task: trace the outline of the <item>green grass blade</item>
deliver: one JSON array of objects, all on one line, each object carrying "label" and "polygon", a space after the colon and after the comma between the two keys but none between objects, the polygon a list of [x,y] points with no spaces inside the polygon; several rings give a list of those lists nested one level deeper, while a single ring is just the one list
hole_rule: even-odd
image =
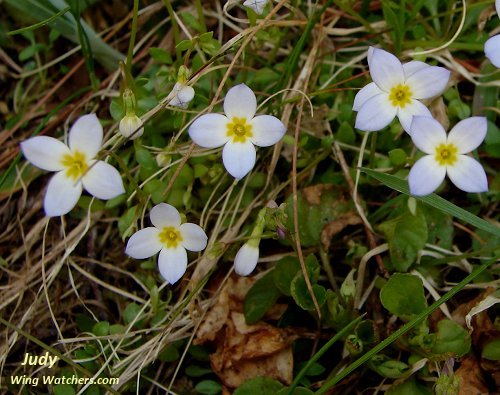
[{"label": "green grass blade", "polygon": [[323,385],[315,394],[319,395],[324,393],[350,374],[359,367],[368,361],[374,356],[420,323],[433,312],[442,304],[446,302],[455,295],[468,284],[481,274],[497,260],[493,259],[486,262],[475,270],[454,287],[415,318],[407,323],[361,357],[359,358],[330,380],[324,383]]},{"label": "green grass blade", "polygon": [[430,205],[467,223],[494,235],[496,236],[500,236],[500,228],[457,206],[435,194],[431,194],[426,196],[414,196],[410,194],[407,182],[397,177],[365,168],[360,169],[369,176],[374,178],[393,189],[409,196],[412,196],[416,199]]},{"label": "green grass blade", "polygon": [[6,34],[10,35],[14,35],[23,33],[28,31],[32,31],[51,23],[53,21],[63,15],[68,11],[70,10],[70,6],[62,9],[58,12],[52,16],[42,21],[26,27],[11,31],[10,31]]},{"label": "green grass blade", "polygon": [[288,390],[287,395],[291,395],[299,383],[302,378],[307,372],[310,366],[315,362],[336,342],[344,336],[347,335],[354,326],[361,321],[364,315],[363,315],[350,322],[350,323],[334,336],[313,356],[301,370],[292,383]]},{"label": "green grass blade", "polygon": [[[70,6],[63,0],[51,0],[51,2],[34,0],[4,0],[7,5],[21,13],[39,22],[45,21],[57,14]],[[81,23],[90,43],[93,55],[97,61],[108,71],[113,71],[117,69],[119,61],[124,59],[124,55],[107,44],[95,33],[89,25],[82,21]],[[66,38],[75,43],[79,43],[78,33],[78,28],[75,20],[71,14],[66,12],[57,18],[52,19],[47,25],[58,31]]]}]

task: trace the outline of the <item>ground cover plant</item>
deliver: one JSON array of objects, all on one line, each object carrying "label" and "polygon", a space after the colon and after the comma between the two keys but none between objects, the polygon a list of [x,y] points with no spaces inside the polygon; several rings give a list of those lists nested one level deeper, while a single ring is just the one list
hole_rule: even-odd
[{"label": "ground cover plant", "polygon": [[27,394],[342,394],[365,393],[414,394],[494,394],[500,386],[499,254],[500,248],[498,163],[500,158],[499,107],[499,1],[309,1],[301,0],[193,1],[6,0],[0,4],[1,83],[0,220],[0,392]]}]

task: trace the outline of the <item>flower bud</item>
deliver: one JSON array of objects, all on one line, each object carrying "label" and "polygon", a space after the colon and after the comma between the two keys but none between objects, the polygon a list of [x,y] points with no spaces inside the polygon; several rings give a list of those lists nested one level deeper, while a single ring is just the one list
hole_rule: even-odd
[{"label": "flower bud", "polygon": [[242,276],[246,276],[250,274],[255,268],[259,257],[259,250],[258,245],[255,247],[249,243],[245,243],[240,249],[236,255],[234,262],[234,267],[236,273]]},{"label": "flower bud", "polygon": [[134,114],[130,115],[125,115],[122,119],[119,124],[119,130],[122,135],[126,138],[135,139],[139,137],[144,133],[144,129],[143,124],[140,118],[137,115]]},{"label": "flower bud", "polygon": [[172,91],[174,94],[173,98],[167,103],[171,106],[178,107],[183,109],[187,108],[188,104],[193,98],[195,94],[194,89],[191,87],[183,84],[179,82],[177,82],[174,87]]}]

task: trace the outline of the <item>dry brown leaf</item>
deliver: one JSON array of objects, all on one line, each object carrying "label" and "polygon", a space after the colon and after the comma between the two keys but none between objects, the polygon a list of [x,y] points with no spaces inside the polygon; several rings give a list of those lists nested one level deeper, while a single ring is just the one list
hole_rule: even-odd
[{"label": "dry brown leaf", "polygon": [[321,203],[321,197],[323,193],[323,192],[331,190],[334,186],[330,184],[317,184],[305,188],[302,190],[304,198],[305,198],[307,202],[311,204],[320,205]]},{"label": "dry brown leaf", "polygon": [[321,235],[321,242],[326,250],[328,250],[330,246],[330,242],[334,235],[339,233],[346,227],[350,225],[354,225],[361,224],[362,220],[356,212],[351,211],[344,214],[339,217],[334,221],[330,222],[324,226]]},{"label": "dry brown leaf", "polygon": [[478,362],[474,356],[467,356],[462,359],[461,364],[455,374],[460,380],[458,395],[472,395],[489,394],[488,389],[484,381],[481,369]]},{"label": "dry brown leaf", "polygon": [[[261,376],[271,377],[287,384],[291,383],[293,371],[293,357],[291,345],[298,336],[295,332],[285,329],[275,327],[262,321],[248,325],[242,312],[244,296],[255,280],[251,278],[231,277],[221,291],[215,304],[207,314],[197,333],[195,343],[199,344],[211,341],[215,342],[216,350],[210,357],[212,368],[227,388],[235,388],[249,379]],[[273,310],[273,314],[277,319],[285,310],[282,305]]]}]

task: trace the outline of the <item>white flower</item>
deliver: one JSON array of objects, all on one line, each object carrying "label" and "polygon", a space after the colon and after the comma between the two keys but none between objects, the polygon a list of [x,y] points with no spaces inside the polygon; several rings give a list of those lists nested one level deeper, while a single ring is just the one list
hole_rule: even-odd
[{"label": "white flower", "polygon": [[143,123],[139,117],[135,113],[130,115],[125,115],[121,120],[119,124],[119,130],[122,135],[126,138],[135,139],[143,135],[144,131]]},{"label": "white flower", "polygon": [[171,285],[179,280],[185,272],[187,267],[187,254],[186,250],[193,251],[201,251],[207,246],[207,236],[201,227],[195,224],[189,223],[185,223],[181,224],[181,218],[176,208],[166,203],[161,203],[151,208],[150,217],[153,227],[147,227],[133,234],[128,241],[125,253],[136,259],[142,259],[150,257],[159,252],[158,265],[161,274]]},{"label": "white flower", "polygon": [[415,116],[411,126],[411,137],[416,146],[427,155],[419,159],[410,170],[408,181],[411,194],[419,196],[432,193],[442,182],[447,174],[452,182],[459,188],[467,192],[483,192],[488,190],[486,174],[480,163],[470,156],[465,155],[478,147],[485,138],[487,130],[487,121],[485,117],[473,117],[465,119],[456,124],[447,136],[445,131],[439,122],[429,117]]},{"label": "white flower", "polygon": [[252,243],[248,242],[243,245],[239,250],[236,255],[234,261],[234,268],[236,273],[242,276],[246,276],[250,274],[256,267],[259,256],[259,252],[258,243],[256,247]]},{"label": "white flower", "polygon": [[95,114],[89,114],[80,117],[73,125],[68,133],[69,147],[55,138],[44,136],[33,137],[21,143],[21,149],[26,158],[34,165],[44,170],[57,172],[49,182],[44,200],[44,208],[47,216],[59,216],[68,213],[76,204],[79,199],[84,188],[92,195],[100,199],[111,199],[125,192],[120,175],[114,167],[102,161],[93,160],[102,146],[103,130]]},{"label": "white flower", "polygon": [[[486,56],[491,62],[495,67],[500,68],[500,34],[492,37],[485,42],[484,50]],[[500,19],[500,0],[496,0],[496,11]]]},{"label": "white flower", "polygon": [[368,62],[371,76],[374,82],[370,83],[358,92],[354,101],[353,110],[358,112],[355,127],[364,131],[375,131],[385,128],[397,115],[405,131],[409,133],[412,117],[418,115],[431,116],[430,110],[418,100],[431,98],[442,93],[446,87],[451,73],[442,67],[430,66],[422,62],[414,61],[403,64],[393,55],[381,49],[370,47],[368,51]]},{"label": "white flower", "polygon": [[224,111],[226,115],[212,113],[203,115],[196,119],[189,128],[188,133],[195,143],[206,148],[216,148],[224,145],[222,156],[224,165],[228,172],[237,179],[243,178],[254,166],[256,159],[256,152],[254,144],[260,147],[270,146],[278,142],[287,130],[285,126],[277,117],[266,115],[261,115],[254,117],[257,105],[255,96],[251,89],[244,84],[240,84],[230,89],[224,100]]},{"label": "white flower", "polygon": [[183,109],[187,108],[189,102],[194,98],[195,92],[193,88],[184,84],[177,82],[172,90],[174,97],[167,103],[171,106],[178,107]]},{"label": "white flower", "polygon": [[269,0],[245,0],[243,4],[244,6],[249,8],[253,10],[256,14],[261,15],[268,1]]}]

